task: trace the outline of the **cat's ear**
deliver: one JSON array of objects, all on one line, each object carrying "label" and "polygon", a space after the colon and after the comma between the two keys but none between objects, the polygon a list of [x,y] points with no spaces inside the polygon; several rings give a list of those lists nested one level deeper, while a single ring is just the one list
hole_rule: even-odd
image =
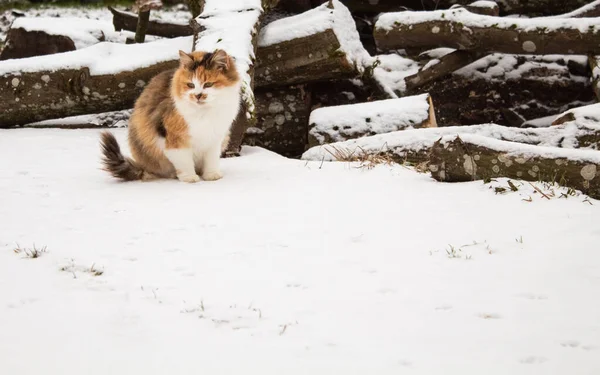
[{"label": "cat's ear", "polygon": [[179,50],[180,62],[181,67],[188,67],[193,66],[194,62],[193,57],[190,55],[181,50]]},{"label": "cat's ear", "polygon": [[218,49],[213,53],[212,58],[212,63],[214,68],[216,69],[225,71],[229,69],[232,63],[231,59],[227,53],[224,50]]}]

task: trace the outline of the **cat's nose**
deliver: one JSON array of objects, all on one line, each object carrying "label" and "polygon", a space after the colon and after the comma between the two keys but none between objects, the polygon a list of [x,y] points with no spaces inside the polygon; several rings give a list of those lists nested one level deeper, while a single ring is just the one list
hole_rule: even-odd
[{"label": "cat's nose", "polygon": [[197,100],[199,100],[203,98],[203,94],[199,93],[201,94],[196,94],[195,96]]}]

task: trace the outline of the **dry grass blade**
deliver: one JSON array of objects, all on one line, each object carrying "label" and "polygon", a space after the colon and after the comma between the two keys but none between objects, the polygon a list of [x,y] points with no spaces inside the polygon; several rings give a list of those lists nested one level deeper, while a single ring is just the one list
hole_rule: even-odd
[{"label": "dry grass blade", "polygon": [[528,183],[539,193],[544,197],[549,200],[550,200],[550,197],[543,192],[537,187],[530,182]]},{"label": "dry grass blade", "polygon": [[362,147],[358,146],[353,150],[345,148],[340,148],[333,145],[329,145],[324,149],[336,159],[334,160],[348,162],[356,162],[360,163],[358,168],[362,168],[371,169],[380,164],[391,165],[395,163],[394,159],[388,154],[384,152],[384,150],[388,144],[384,144],[380,150],[376,152],[367,152]]}]

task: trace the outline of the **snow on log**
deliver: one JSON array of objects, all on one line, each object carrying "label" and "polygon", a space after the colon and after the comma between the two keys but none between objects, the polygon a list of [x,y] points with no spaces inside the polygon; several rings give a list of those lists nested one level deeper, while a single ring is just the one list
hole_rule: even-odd
[{"label": "snow on log", "polygon": [[448,126],[494,123],[521,126],[510,115],[509,110],[522,117],[521,122],[532,119],[559,114],[571,108],[593,103],[594,99],[589,80],[586,56],[576,55],[525,55],[491,54],[455,72],[446,79],[429,82],[409,94],[429,92],[436,106],[436,115],[439,123]]},{"label": "snow on log", "polygon": [[75,116],[65,118],[48,120],[33,123],[24,125],[24,127],[33,128],[51,128],[76,129],[106,127],[115,128],[127,126],[132,110],[123,110],[103,113]]},{"label": "snow on log", "polygon": [[131,108],[145,85],[155,75],[167,69],[174,68],[178,65],[178,50],[189,50],[192,43],[192,37],[172,38],[149,43],[128,45],[108,42],[103,42],[84,49],[59,54],[20,59],[0,61],[0,127],[7,127],[50,119],[83,114],[106,112]]},{"label": "snow on log", "polygon": [[87,47],[108,39],[117,41],[118,35],[111,24],[105,21],[80,18],[65,17],[60,19],[49,17],[20,17],[14,21],[7,35],[6,44],[0,55],[0,60],[20,58],[66,52]]},{"label": "snow on log", "polygon": [[538,146],[573,149],[573,148],[600,149],[600,126],[580,123],[572,122],[547,128],[537,128],[531,129],[513,128],[492,124],[406,130],[371,136],[312,147],[303,154],[302,159],[306,160],[327,161],[343,160],[346,156],[351,155],[358,159],[364,155],[384,155],[399,163],[407,162],[414,163],[420,163],[428,160],[430,152],[436,141],[443,137],[450,137],[474,135],[491,139]]},{"label": "snow on log", "polygon": [[255,100],[253,92],[254,88],[254,65],[257,43],[257,37],[260,27],[260,22],[263,12],[261,0],[204,0],[201,14],[195,20],[202,29],[198,35],[194,49],[200,51],[213,51],[217,49],[223,49],[235,59],[236,67],[242,78],[242,105],[239,113],[231,129],[227,154],[232,155],[238,155],[246,129],[256,124],[256,115]]},{"label": "snow on log", "polygon": [[280,19],[269,24],[261,30],[258,43],[259,47],[256,74],[257,80],[262,81],[264,85],[284,85],[357,76],[371,60],[368,54],[361,43],[355,23],[349,10],[338,0],[332,0],[330,9],[330,3],[326,3],[316,8],[295,16]]},{"label": "snow on log", "polygon": [[579,54],[600,53],[600,46],[598,42],[598,33],[600,26],[600,18],[562,19],[536,18],[528,19],[495,17],[476,15],[464,9],[454,9],[426,12],[402,12],[382,14],[376,22],[374,35],[378,48],[382,50],[394,50],[409,47],[449,47],[465,50],[492,51],[511,54]]},{"label": "snow on log", "polygon": [[558,15],[547,17],[550,18],[577,18],[600,17],[600,0],[597,0],[592,2],[570,12]]},{"label": "snow on log", "polygon": [[[590,128],[599,127],[600,125],[600,104],[593,104],[591,105],[574,108],[558,116],[552,123],[553,126],[560,125],[568,123],[574,123],[581,126],[586,126]],[[600,149],[600,148],[596,147],[594,148]]]},{"label": "snow on log", "polygon": [[415,90],[425,84],[448,75],[476,61],[484,55],[484,53],[476,51],[455,50],[455,51],[443,56],[439,59],[435,59],[431,60],[418,71],[417,73],[405,78],[405,86],[407,91],[410,92]]},{"label": "snow on log", "polygon": [[319,145],[372,135],[392,132],[407,129],[437,127],[434,111],[430,96],[426,94],[416,96],[376,101],[372,102],[321,108],[315,110],[311,113],[309,121],[309,146]]},{"label": "snow on log", "polygon": [[428,166],[434,179],[445,182],[464,182],[476,180],[488,180],[499,177],[503,177],[533,181],[546,181],[579,190],[593,198],[600,199],[600,153],[592,150],[573,150],[526,145],[503,141],[471,134],[456,136],[446,136],[435,142],[431,150]]},{"label": "snow on log", "polygon": [[[146,34],[171,38],[175,37],[188,36],[193,34],[192,28],[186,23],[181,23],[165,22],[157,19],[153,20],[151,19],[148,23]],[[131,31],[136,31],[138,16],[133,13],[117,10],[111,7],[108,7],[113,15],[113,21],[114,29],[118,31],[124,30]]]},{"label": "snow on log", "polygon": [[285,87],[267,88],[259,88],[255,91],[257,112],[257,124],[247,130],[243,141],[246,145],[259,146],[288,157],[299,157],[305,150],[307,144],[308,124],[311,107],[311,94],[303,84]]},{"label": "snow on log", "polygon": [[[472,13],[483,15],[492,16],[500,16],[500,8],[496,2],[494,1],[483,0],[479,0],[474,2],[467,5],[464,5],[464,8]],[[455,5],[450,9],[454,9],[458,7],[463,7],[462,5]]]}]

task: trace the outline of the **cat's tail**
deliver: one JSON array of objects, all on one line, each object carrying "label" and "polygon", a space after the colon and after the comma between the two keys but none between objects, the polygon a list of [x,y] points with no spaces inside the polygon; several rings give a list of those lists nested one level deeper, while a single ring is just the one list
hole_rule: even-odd
[{"label": "cat's tail", "polygon": [[125,157],[121,152],[119,144],[113,134],[109,132],[103,132],[101,135],[101,145],[103,156],[102,162],[105,170],[112,174],[113,177],[123,181],[129,181],[142,180],[144,175],[144,170],[139,166],[130,158]]}]

